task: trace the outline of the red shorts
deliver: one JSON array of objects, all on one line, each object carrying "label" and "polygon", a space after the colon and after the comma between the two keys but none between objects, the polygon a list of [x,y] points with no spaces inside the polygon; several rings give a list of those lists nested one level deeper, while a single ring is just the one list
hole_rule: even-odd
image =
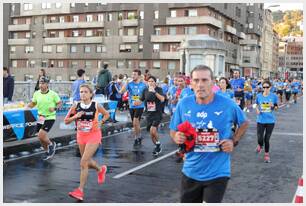
[{"label": "red shorts", "polygon": [[99,129],[94,131],[88,132],[82,132],[78,131],[77,134],[77,143],[80,144],[101,144],[102,137],[101,130]]}]

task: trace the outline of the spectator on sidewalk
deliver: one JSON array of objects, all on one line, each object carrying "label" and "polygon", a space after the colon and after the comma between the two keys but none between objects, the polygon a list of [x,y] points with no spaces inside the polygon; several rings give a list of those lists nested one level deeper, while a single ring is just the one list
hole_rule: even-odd
[{"label": "spectator on sidewalk", "polygon": [[12,101],[13,94],[14,90],[14,78],[11,76],[8,68],[4,67],[3,70],[3,93],[4,103],[6,103],[8,101]]},{"label": "spectator on sidewalk", "polygon": [[40,69],[39,74],[35,88],[35,92],[36,91],[40,89],[39,86],[39,81],[41,77],[42,76],[46,77],[46,73],[45,69]]},{"label": "spectator on sidewalk", "polygon": [[96,94],[101,94],[105,95],[105,89],[107,85],[108,85],[110,81],[111,83],[112,77],[111,73],[108,69],[108,64],[104,64],[103,67],[103,69],[99,72],[97,80],[96,89]]},{"label": "spectator on sidewalk", "polygon": [[73,82],[72,87],[72,93],[73,101],[80,101],[80,85],[84,84],[85,83],[87,82],[84,80],[85,74],[85,70],[81,69],[78,69],[77,72],[78,79]]}]

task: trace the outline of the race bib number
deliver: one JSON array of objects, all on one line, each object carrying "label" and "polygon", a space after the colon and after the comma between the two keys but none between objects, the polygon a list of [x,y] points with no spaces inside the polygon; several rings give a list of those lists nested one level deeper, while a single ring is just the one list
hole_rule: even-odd
[{"label": "race bib number", "polygon": [[152,112],[155,111],[156,111],[156,103],[154,102],[147,102],[147,110]]},{"label": "race bib number", "polygon": [[43,125],[45,121],[45,117],[40,115],[39,115],[37,123]]},{"label": "race bib number", "polygon": [[218,131],[214,130],[210,131],[206,131],[198,132],[197,135],[196,141],[195,143],[194,152],[219,152],[220,150],[219,144],[220,140],[219,139],[219,135]]},{"label": "race bib number", "polygon": [[86,132],[90,132],[93,126],[93,122],[91,121],[79,121],[77,125],[79,131]]},{"label": "race bib number", "polygon": [[271,112],[271,107],[269,103],[262,103],[261,106],[261,112],[266,112],[264,113]]}]

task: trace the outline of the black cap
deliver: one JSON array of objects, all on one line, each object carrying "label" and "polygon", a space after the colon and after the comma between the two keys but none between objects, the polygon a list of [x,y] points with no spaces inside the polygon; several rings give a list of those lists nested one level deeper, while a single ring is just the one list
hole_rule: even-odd
[{"label": "black cap", "polygon": [[50,81],[48,77],[44,76],[41,76],[39,80],[40,83],[49,83],[49,81]]}]

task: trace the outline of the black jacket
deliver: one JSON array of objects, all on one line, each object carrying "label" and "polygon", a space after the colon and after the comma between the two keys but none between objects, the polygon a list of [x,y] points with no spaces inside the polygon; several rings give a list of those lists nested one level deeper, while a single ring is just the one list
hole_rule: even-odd
[{"label": "black jacket", "polygon": [[14,81],[13,77],[9,75],[9,76],[5,78],[4,76],[3,79],[3,96],[4,98],[8,98],[8,101],[12,101],[13,94],[14,90]]}]

